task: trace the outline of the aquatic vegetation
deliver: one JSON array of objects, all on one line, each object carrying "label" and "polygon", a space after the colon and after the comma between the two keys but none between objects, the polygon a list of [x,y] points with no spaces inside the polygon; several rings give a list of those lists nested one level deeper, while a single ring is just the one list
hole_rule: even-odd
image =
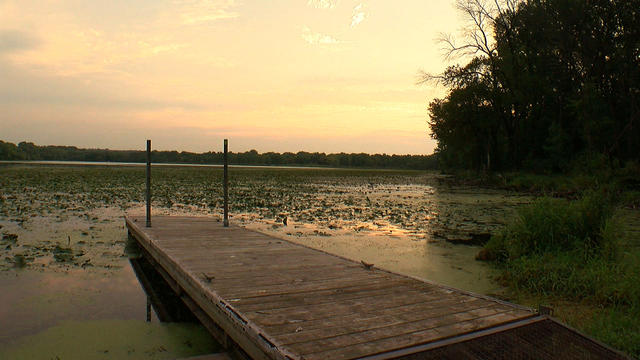
[{"label": "aquatic vegetation", "polygon": [[4,233],[6,234],[2,234],[2,241],[6,243],[14,244],[17,242],[18,236],[17,234],[12,234]]},{"label": "aquatic vegetation", "polygon": [[[529,197],[512,193],[450,184],[437,174],[414,171],[406,171],[251,168],[231,168],[231,222],[331,252],[393,270],[480,292],[493,292],[496,287],[486,275],[488,265],[471,261],[477,248],[450,244],[447,240],[470,237],[472,233],[491,232],[513,214],[516,206],[531,201]],[[32,329],[44,330],[63,320],[93,318],[95,311],[112,318],[133,305],[125,302],[141,296],[140,289],[121,273],[128,271],[127,256],[136,257],[140,250],[127,241],[122,216],[126,214],[144,215],[144,169],[139,167],[14,166],[0,165],[0,225],[3,236],[0,240],[0,270],[12,287],[2,286],[18,296],[8,307],[18,310],[13,318],[0,320],[29,323]],[[153,215],[198,215],[219,219],[222,212],[221,170],[212,168],[153,167]],[[178,354],[169,341],[160,341],[147,347],[137,343],[123,349],[117,345],[87,350],[103,358],[109,356],[117,358],[134,355],[175,358]],[[37,335],[9,354],[44,354],[48,357],[66,358],[67,352],[50,350],[47,336],[41,338]],[[27,335],[14,327],[0,330],[0,341]],[[51,282],[25,287],[26,279],[36,276]],[[141,297],[134,302],[144,308],[145,298]],[[27,271],[17,271],[16,263]],[[80,331],[74,326],[69,333]],[[109,350],[108,354],[95,351]]]},{"label": "aquatic vegetation", "polygon": [[13,258],[13,263],[15,268],[23,268],[26,266],[27,262],[27,261],[24,256],[25,255],[19,254],[15,254]]},{"label": "aquatic vegetation", "polygon": [[71,249],[66,247],[60,247],[59,245],[55,245],[57,246],[53,249],[53,254],[56,261],[59,262],[67,262],[72,260],[74,256]]},{"label": "aquatic vegetation", "polygon": [[144,321],[128,320],[95,320],[82,322],[72,321],[67,321],[34,335],[26,337],[19,342],[5,349],[0,348],[0,357],[10,359],[46,358],[59,359],[79,358],[86,359],[175,359],[216,352],[221,349],[211,339],[210,335],[204,328],[194,324],[182,324],[178,323],[164,324],[145,323]]},{"label": "aquatic vegetation", "polygon": [[[309,228],[297,229],[298,236],[327,237],[350,233],[408,236],[435,241],[477,243],[477,234],[490,234],[512,215],[516,206],[530,201],[529,197],[512,193],[448,184],[445,176],[418,171],[328,169],[232,168],[230,179],[230,209],[233,222],[244,224],[263,223],[285,234],[293,224],[307,224]],[[11,254],[19,251],[43,260],[26,265],[30,267],[55,266],[113,266],[122,254],[125,234],[122,230],[121,216],[126,212],[141,213],[144,200],[144,168],[123,166],[50,166],[2,165],[0,169],[0,186],[3,190],[3,199],[0,203],[0,223],[6,227],[2,232],[19,234],[26,244],[35,245],[28,250],[16,245],[7,250]],[[220,217],[222,212],[222,169],[156,166],[152,171],[153,214],[202,215]],[[9,269],[13,263],[5,261],[0,268]],[[290,226],[284,227],[281,220],[287,217]],[[77,255],[81,248],[84,254]]]}]

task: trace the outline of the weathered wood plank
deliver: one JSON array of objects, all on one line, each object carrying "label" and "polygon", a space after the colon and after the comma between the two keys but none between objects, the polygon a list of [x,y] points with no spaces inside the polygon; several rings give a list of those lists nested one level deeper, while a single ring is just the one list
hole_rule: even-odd
[{"label": "weathered wood plank", "polygon": [[[318,274],[313,277],[304,276],[301,274],[292,276],[287,274],[277,273],[270,277],[239,277],[225,278],[221,279],[206,273],[201,273],[198,277],[204,279],[212,288],[221,289],[228,292],[247,289],[247,287],[258,288],[267,288],[275,290],[283,287],[287,289],[294,287],[301,289],[304,284],[304,288],[316,289],[316,286],[320,286],[324,283],[336,283],[344,277],[339,274],[333,273]],[[353,281],[368,282],[377,278],[389,279],[386,277],[360,273],[356,273],[349,279]],[[241,283],[237,282],[240,279],[244,281]]]},{"label": "weathered wood plank", "polygon": [[[350,359],[415,345],[531,316],[531,311],[490,299],[377,269],[367,270],[359,263],[256,232],[233,226],[224,229],[221,223],[208,218],[174,217],[154,217],[153,228],[144,228],[144,218],[127,219],[129,228],[157,261],[205,312],[243,346],[248,346],[251,355],[258,358],[299,357],[314,359]],[[249,336],[243,340],[243,331]]]},{"label": "weathered wood plank", "polygon": [[[287,324],[275,326],[265,326],[264,328],[271,334],[277,337],[279,335],[294,332],[297,328],[302,326],[304,330],[312,330],[322,328],[345,326],[355,322],[378,318],[381,323],[385,324],[396,320],[399,318],[409,316],[423,312],[427,312],[434,308],[449,305],[454,298],[459,302],[470,301],[479,301],[478,299],[470,297],[466,299],[456,299],[456,295],[452,295],[437,300],[421,299],[414,303],[406,304],[396,304],[379,309],[375,312],[369,313],[355,313],[348,315],[332,316],[294,324]],[[476,304],[471,304],[468,306],[473,306]]]},{"label": "weathered wood plank", "polygon": [[413,287],[405,285],[398,285],[392,282],[384,282],[375,284],[369,284],[340,291],[334,290],[329,290],[311,291],[307,293],[277,295],[248,299],[238,299],[234,304],[244,312],[254,311],[268,309],[278,309],[290,307],[319,305],[324,304],[329,304],[351,299],[368,298],[380,295],[387,295],[391,292],[396,292],[415,291]]},{"label": "weathered wood plank", "polygon": [[[377,329],[381,329],[387,334],[396,332],[401,328],[405,330],[413,327],[408,323],[423,321],[429,319],[435,319],[449,317],[456,318],[458,314],[466,312],[480,311],[480,309],[495,309],[497,312],[507,310],[497,305],[492,305],[486,306],[487,304],[477,300],[472,302],[460,303],[456,303],[449,299],[449,302],[442,302],[437,305],[429,308],[422,312],[410,313],[406,313],[395,315],[377,315],[369,312],[368,317],[362,317],[346,322],[340,317],[331,319],[338,322],[327,322],[326,326],[320,328],[308,329],[305,327],[305,323],[301,323],[298,331],[292,332],[275,337],[283,344],[302,343],[327,338],[367,331]],[[487,307],[469,310],[474,305]]]},{"label": "weathered wood plank", "polygon": [[[259,272],[247,270],[243,267],[239,268],[220,267],[204,264],[190,264],[189,266],[191,271],[196,272],[202,270],[201,272],[214,277],[219,280],[228,279],[232,279],[234,280],[252,277],[257,279],[266,278],[270,278],[274,276],[284,277],[285,276],[293,278],[300,277],[312,277],[327,273],[333,274],[337,273],[339,274],[349,269],[357,268],[358,266],[354,264],[350,265],[340,264],[333,266],[295,267],[289,268],[287,272],[280,271],[275,273]],[[205,272],[210,269],[214,269],[211,273]]]},{"label": "weathered wood plank", "polygon": [[355,323],[351,326],[345,326],[338,330],[323,329],[307,332],[301,331],[297,333],[276,337],[284,345],[293,344],[294,349],[304,353],[317,349],[319,344],[325,350],[344,347],[346,345],[373,341],[383,338],[398,336],[425,329],[443,327],[453,323],[471,320],[508,311],[503,307],[495,305],[468,310],[465,304],[453,304],[449,306],[433,309],[430,313],[416,314],[415,318],[398,318],[385,322],[366,321],[361,324]]},{"label": "weathered wood plank", "polygon": [[490,316],[444,325],[438,328],[434,327],[420,330],[412,333],[397,335],[393,337],[384,338],[373,341],[365,341],[338,348],[329,349],[325,349],[321,347],[313,347],[313,349],[322,350],[318,352],[308,353],[304,354],[304,359],[334,359],[338,360],[345,359],[350,359],[363,356],[362,354],[375,354],[431,342],[450,337],[464,334],[491,326],[495,326],[519,319],[526,318],[519,315],[512,314],[512,312],[501,313]]},{"label": "weathered wood plank", "polygon": [[[308,321],[329,317],[343,316],[354,314],[364,314],[377,313],[386,307],[399,306],[411,304],[437,299],[438,295],[434,294],[429,297],[425,297],[423,293],[416,291],[410,291],[400,294],[392,295],[388,292],[380,295],[368,298],[364,298],[348,299],[340,302],[321,304],[313,306],[289,307],[260,312],[260,318],[274,323],[278,319],[285,320],[291,318],[299,320]],[[247,316],[251,317],[253,313],[249,312]]]},{"label": "weathered wood plank", "polygon": [[[354,276],[354,277],[307,283],[279,285],[269,287],[257,288],[242,288],[232,289],[228,291],[225,289],[221,289],[221,293],[230,298],[242,298],[264,296],[282,294],[294,294],[304,292],[319,290],[342,289],[348,288],[353,286],[357,286],[363,283],[363,279]],[[366,282],[378,282],[391,281],[393,280],[383,275],[372,274],[367,278]],[[402,279],[397,281],[402,284]]]},{"label": "weathered wood plank", "polygon": [[237,316],[235,312],[223,303],[222,299],[214,292],[208,292],[200,287],[198,282],[188,276],[172,258],[154,245],[154,240],[146,236],[141,227],[127,221],[129,228],[139,242],[160,266],[175,279],[176,283],[189,294],[202,310],[228,334],[254,359],[284,359],[288,357],[294,359],[301,358],[294,354],[289,354],[286,349],[277,347],[274,341],[270,341],[267,334],[263,335],[255,325],[244,321]]}]

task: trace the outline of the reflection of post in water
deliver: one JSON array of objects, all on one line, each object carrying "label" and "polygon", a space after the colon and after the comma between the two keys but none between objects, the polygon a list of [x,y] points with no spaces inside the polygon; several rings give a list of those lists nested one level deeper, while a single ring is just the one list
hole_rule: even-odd
[{"label": "reflection of post in water", "polygon": [[151,321],[151,300],[150,296],[147,296],[146,299],[146,321],[149,322]]},{"label": "reflection of post in water", "polygon": [[197,320],[181,299],[175,293],[160,274],[154,268],[145,257],[142,256],[141,249],[134,239],[129,237],[126,248],[130,263],[141,285],[147,296],[146,311],[147,321],[151,321],[151,306],[161,322],[197,322]]}]

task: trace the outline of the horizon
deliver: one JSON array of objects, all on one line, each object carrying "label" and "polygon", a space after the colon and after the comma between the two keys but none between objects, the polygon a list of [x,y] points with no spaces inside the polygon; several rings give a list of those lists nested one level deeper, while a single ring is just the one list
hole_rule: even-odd
[{"label": "horizon", "polygon": [[[343,153],[348,154],[364,154],[372,156],[376,155],[391,156],[430,156],[436,154],[433,152],[429,154],[385,153],[350,152],[309,151],[305,150],[289,151],[260,151],[256,149],[240,150],[234,151],[231,147],[231,143],[229,140],[229,153],[243,153],[252,151],[256,151],[258,154],[275,153],[283,154],[286,153],[291,153],[296,154],[300,152],[307,153],[316,153],[329,155],[334,154],[339,154]],[[110,147],[102,148],[80,147],[75,145],[45,144],[39,144],[29,141],[24,141],[14,142],[0,139],[0,141],[7,143],[11,143],[17,146],[21,142],[31,143],[36,146],[41,147],[74,147],[80,150],[98,150],[121,151],[146,151],[146,148],[140,147],[139,149],[129,148],[108,148]],[[152,141],[152,151],[169,152],[177,151],[178,153],[184,152],[197,154],[201,154],[209,152],[215,153],[219,153],[223,152],[222,145],[221,145],[219,150],[207,150],[198,152],[186,150],[168,149],[158,149],[153,147],[153,138]]]},{"label": "horizon", "polygon": [[43,144],[65,144],[85,148],[136,148],[141,139],[152,138],[158,148],[202,153],[229,137],[235,151],[290,152],[303,150],[308,152],[357,153],[432,154],[436,142],[429,137],[427,107],[432,98],[444,96],[443,87],[416,85],[419,71],[439,73],[448,65],[436,40],[440,33],[456,33],[464,23],[453,2],[412,0],[398,4],[368,0],[244,1],[225,0],[157,1],[146,0],[134,3],[102,0],[87,2],[69,0],[43,3],[35,0],[7,0],[0,3],[0,102],[4,110],[0,115],[0,133],[10,142],[26,141]]}]

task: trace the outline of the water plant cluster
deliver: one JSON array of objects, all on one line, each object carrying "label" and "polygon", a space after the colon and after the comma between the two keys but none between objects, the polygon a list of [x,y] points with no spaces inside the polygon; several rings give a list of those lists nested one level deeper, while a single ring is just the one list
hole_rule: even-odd
[{"label": "water plant cluster", "polygon": [[[286,234],[325,237],[346,233],[402,235],[430,241],[470,242],[478,234],[486,235],[504,224],[517,205],[530,201],[530,197],[503,191],[484,190],[473,187],[450,185],[447,178],[436,174],[417,171],[328,169],[232,168],[230,180],[230,198],[232,221],[239,223],[262,222],[268,224],[281,224],[286,217],[291,225],[281,231]],[[48,166],[0,165],[0,224],[4,224],[0,268],[7,269],[22,267],[112,267],[119,262],[127,234],[122,228],[122,217],[126,212],[142,214],[145,197],[145,168],[135,166]],[[153,166],[152,171],[152,206],[154,214],[201,215],[219,217],[222,211],[222,170],[217,168]],[[298,229],[291,224],[305,225]]]}]

